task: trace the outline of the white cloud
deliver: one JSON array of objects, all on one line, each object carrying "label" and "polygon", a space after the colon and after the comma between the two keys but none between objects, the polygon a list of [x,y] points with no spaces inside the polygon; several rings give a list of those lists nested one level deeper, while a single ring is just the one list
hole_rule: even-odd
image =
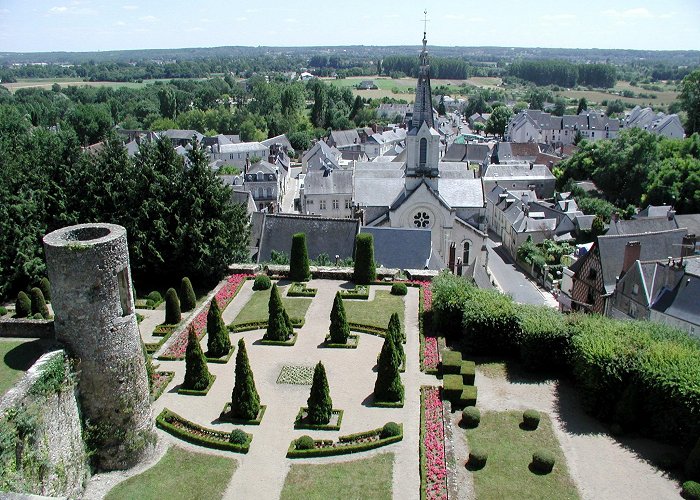
[{"label": "white cloud", "polygon": [[621,11],[614,9],[610,9],[603,11],[603,15],[614,18],[622,20],[635,19],[650,19],[654,17],[647,8],[643,7],[629,9]]},{"label": "white cloud", "polygon": [[54,13],[63,13],[67,11],[68,9],[68,7],[64,6],[56,6],[49,9],[49,12]]},{"label": "white cloud", "polygon": [[124,5],[122,8],[126,10],[137,10],[139,7],[136,5]]},{"label": "white cloud", "polygon": [[10,14],[10,10],[8,9],[2,8],[4,9],[0,9],[0,14],[6,15],[4,14]]},{"label": "white cloud", "polygon": [[138,20],[144,22],[153,22],[157,20],[158,19],[154,16],[150,15],[147,16],[139,17]]}]

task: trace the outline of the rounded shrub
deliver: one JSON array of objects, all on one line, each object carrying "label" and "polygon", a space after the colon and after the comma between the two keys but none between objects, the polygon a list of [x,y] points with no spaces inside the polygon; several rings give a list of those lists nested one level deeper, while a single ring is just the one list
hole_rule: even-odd
[{"label": "rounded shrub", "polygon": [[153,300],[149,299],[147,299],[146,302],[146,307],[152,308],[153,306],[154,308],[155,302]]},{"label": "rounded shrub", "polygon": [[180,294],[179,296],[181,301],[181,311],[188,311],[193,310],[196,306],[196,295],[194,291],[190,280],[188,277],[184,277],[181,281]]},{"label": "rounded shrub", "polygon": [[173,288],[169,288],[166,293],[165,324],[173,325],[178,324],[181,320],[181,312],[180,301],[177,294],[176,290]]},{"label": "rounded shrub", "polygon": [[700,483],[693,481],[685,481],[682,486],[682,495],[684,499],[691,500],[700,500]]},{"label": "rounded shrub", "polygon": [[254,280],[253,286],[253,290],[265,290],[271,288],[271,281],[269,276],[263,274],[261,275],[257,275]]},{"label": "rounded shrub", "polygon": [[538,411],[531,409],[527,409],[523,414],[523,423],[524,427],[530,430],[534,430],[537,429],[540,421],[540,415]]},{"label": "rounded shrub", "polygon": [[475,448],[470,451],[467,463],[467,467],[471,470],[477,470],[481,469],[486,465],[488,454],[484,449]]},{"label": "rounded shrub", "polygon": [[49,311],[42,292],[40,288],[36,287],[30,291],[31,312],[37,320],[36,315],[39,315],[47,320],[50,316]]},{"label": "rounded shrub", "polygon": [[248,439],[248,434],[243,431],[239,429],[234,429],[231,433],[229,439],[230,443],[242,445],[246,443]]},{"label": "rounded shrub", "polygon": [[401,435],[401,428],[397,423],[393,422],[387,422],[383,427],[380,434],[380,438],[382,439]]},{"label": "rounded shrub", "polygon": [[555,463],[555,458],[553,454],[547,451],[540,450],[533,453],[532,462],[532,468],[536,471],[542,473],[550,473],[552,470]]},{"label": "rounded shrub", "polygon": [[298,450],[309,450],[314,449],[315,445],[314,439],[307,435],[304,435],[297,439],[295,443],[295,448]]},{"label": "rounded shrub", "polygon": [[15,314],[17,318],[25,318],[31,315],[31,301],[26,293],[21,290],[18,294],[15,307]]},{"label": "rounded shrub", "polygon": [[466,428],[475,428],[479,426],[480,420],[480,410],[474,406],[467,406],[462,412],[461,424]]},{"label": "rounded shrub", "polygon": [[49,278],[44,277],[40,280],[39,287],[43,294],[46,301],[49,302],[51,301],[51,294],[50,283],[48,279]]},{"label": "rounded shrub", "polygon": [[37,320],[41,320],[45,318],[44,317],[41,313],[36,313],[31,316],[31,319]]},{"label": "rounded shrub", "polygon": [[153,291],[148,294],[146,298],[151,301],[155,304],[159,303],[163,301],[162,295],[157,291]]},{"label": "rounded shrub", "polygon": [[407,287],[405,283],[393,283],[391,289],[391,294],[394,295],[403,296],[407,294]]}]

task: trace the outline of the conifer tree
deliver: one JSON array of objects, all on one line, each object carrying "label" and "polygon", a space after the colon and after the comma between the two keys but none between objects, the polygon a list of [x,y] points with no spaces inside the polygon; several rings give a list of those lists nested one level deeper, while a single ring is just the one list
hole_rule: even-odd
[{"label": "conifer tree", "polygon": [[231,342],[228,330],[223,320],[216,298],[213,298],[210,305],[207,316],[207,324],[208,344],[207,342],[208,354],[211,357],[221,357],[227,355],[231,348]]},{"label": "conifer tree", "polygon": [[373,238],[371,234],[367,233],[361,233],[356,236],[355,242],[354,267],[354,282],[357,284],[368,285],[376,279],[376,269],[374,259]]},{"label": "conifer tree", "polygon": [[15,316],[18,318],[24,318],[28,317],[31,313],[31,301],[28,295],[24,291],[20,291],[17,296],[15,307]]},{"label": "conifer tree", "polygon": [[196,306],[196,296],[194,291],[190,280],[188,277],[184,277],[181,282],[180,292],[181,304],[181,311],[188,311],[193,310]]},{"label": "conifer tree", "polygon": [[231,414],[233,417],[247,420],[252,420],[256,418],[260,410],[260,400],[257,392],[244,341],[241,338],[238,343],[238,351],[236,356],[235,375],[235,383],[232,393]]},{"label": "conifer tree", "polygon": [[329,389],[325,369],[320,360],[315,367],[312,385],[309,398],[307,400],[308,411],[307,418],[310,423],[318,425],[324,425],[329,423],[332,413],[332,401],[329,393]]},{"label": "conifer tree", "polygon": [[51,291],[50,282],[47,277],[43,277],[40,281],[39,286],[44,296],[46,302],[51,302]]},{"label": "conifer tree", "polygon": [[48,319],[50,316],[49,311],[42,292],[40,288],[36,287],[31,289],[30,295],[31,299],[31,311],[32,315],[39,314],[45,319]]},{"label": "conifer tree", "polygon": [[310,277],[309,261],[305,233],[297,233],[293,235],[290,260],[290,279],[297,282],[308,281]]},{"label": "conifer tree", "polygon": [[403,338],[401,330],[401,325],[398,313],[392,313],[389,322],[386,336],[392,339],[397,357],[399,361],[398,366],[400,367],[405,360],[405,353],[403,345]]},{"label": "conifer tree", "polygon": [[263,339],[277,341],[286,341],[291,337],[292,333],[291,321],[286,312],[282,303],[277,284],[273,284],[268,305],[268,309],[269,317],[267,331]]},{"label": "conifer tree", "polygon": [[338,344],[343,344],[347,343],[350,332],[349,326],[347,320],[343,302],[339,291],[336,293],[330,317],[330,337],[331,343]]},{"label": "conifer tree", "polygon": [[178,297],[177,293],[174,288],[169,288],[166,293],[165,302],[165,324],[172,325],[178,324],[181,320],[181,316],[180,301]]},{"label": "conifer tree", "polygon": [[400,378],[398,361],[398,357],[396,353],[395,344],[390,335],[386,335],[377,366],[377,377],[374,388],[375,400],[382,402],[397,402],[402,400],[404,393],[404,388]]},{"label": "conifer tree", "polygon": [[207,388],[211,380],[211,376],[208,370],[207,364],[194,328],[190,327],[188,334],[188,341],[185,358],[186,364],[186,371],[184,381],[182,386],[184,389],[197,390],[203,390]]}]

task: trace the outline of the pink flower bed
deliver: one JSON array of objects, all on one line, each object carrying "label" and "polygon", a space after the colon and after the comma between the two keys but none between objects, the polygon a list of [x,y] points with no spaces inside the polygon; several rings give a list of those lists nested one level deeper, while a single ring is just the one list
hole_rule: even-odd
[{"label": "pink flower bed", "polygon": [[[439,352],[437,338],[433,337],[425,337],[422,347],[423,349],[421,355],[423,362],[423,370],[437,370],[439,363]],[[432,297],[431,282],[427,281],[412,281],[411,283],[420,285],[422,290],[423,311],[430,311],[432,307]]]},{"label": "pink flower bed", "polygon": [[423,473],[426,481],[425,488],[425,495],[427,499],[447,499],[447,487],[446,482],[447,474],[445,458],[443,405],[440,395],[440,390],[436,387],[422,387],[423,397],[424,426],[422,438],[423,450],[425,454],[425,469]]},{"label": "pink flower bed", "polygon": [[[207,316],[209,308],[209,304],[205,304],[201,311],[192,319],[190,320],[171,342],[166,351],[162,353],[160,357],[180,359],[184,357],[188,341],[188,330],[193,327],[199,339],[206,333]],[[229,276],[221,289],[216,293],[215,297],[222,313],[236,295],[242,285],[250,275],[244,274],[235,274]]]}]

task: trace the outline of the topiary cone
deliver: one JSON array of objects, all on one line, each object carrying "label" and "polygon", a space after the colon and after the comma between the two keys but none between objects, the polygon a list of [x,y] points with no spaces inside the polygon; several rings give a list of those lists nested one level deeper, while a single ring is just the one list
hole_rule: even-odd
[{"label": "topiary cone", "polygon": [[308,281],[310,277],[309,261],[306,241],[306,237],[304,233],[297,233],[293,235],[290,260],[290,278],[294,281]]},{"label": "topiary cone", "polygon": [[329,423],[332,413],[332,401],[329,393],[329,389],[325,369],[322,363],[319,361],[316,366],[314,372],[313,381],[310,392],[310,396],[307,400],[308,411],[307,418],[310,423],[318,425],[324,425]]},{"label": "topiary cone", "polygon": [[395,344],[387,334],[379,358],[377,368],[377,377],[374,389],[375,400],[383,402],[398,402],[402,400],[404,393],[404,388],[400,378],[399,369],[397,362],[398,357],[395,350]]},{"label": "topiary cone", "polygon": [[260,400],[255,385],[252,371],[250,367],[244,340],[240,339],[238,343],[238,351],[236,356],[235,373],[235,381],[232,393],[231,412],[233,417],[242,419],[251,420],[256,418],[260,410]]},{"label": "topiary cone", "polygon": [[188,277],[184,277],[181,282],[180,292],[181,304],[181,311],[188,311],[193,310],[196,306],[196,296],[191,283]]},{"label": "topiary cone", "polygon": [[18,318],[25,318],[31,315],[31,301],[28,295],[25,292],[21,291],[18,294],[15,306],[15,316]]},{"label": "topiary cone", "polygon": [[166,302],[165,313],[165,324],[172,325],[178,324],[181,320],[181,315],[180,302],[176,292],[174,288],[169,288],[166,293],[165,302]]},{"label": "topiary cone", "polygon": [[31,299],[31,311],[32,315],[36,314],[40,314],[44,319],[48,319],[50,316],[49,311],[42,292],[38,287],[36,287],[31,289],[30,295]]},{"label": "topiary cone", "polygon": [[47,277],[43,277],[40,281],[39,286],[44,296],[46,302],[51,302],[51,291],[50,282]]},{"label": "topiary cone", "polygon": [[392,313],[387,329],[386,337],[390,338],[394,345],[394,349],[397,360],[397,366],[399,367],[404,363],[406,358],[402,339],[400,319],[397,313]]},{"label": "topiary cone", "polygon": [[373,238],[371,234],[367,233],[361,233],[356,236],[355,243],[354,268],[354,282],[357,284],[368,285],[376,279],[376,271],[374,259],[373,244]]},{"label": "topiary cone", "polygon": [[343,303],[340,292],[336,292],[330,318],[330,337],[331,343],[338,344],[345,344],[347,343],[350,332]]},{"label": "topiary cone", "polygon": [[227,355],[231,348],[231,343],[228,330],[223,320],[217,301],[213,298],[210,305],[207,316],[208,354],[211,357],[221,357]]},{"label": "topiary cone", "polygon": [[284,308],[278,291],[277,284],[273,284],[268,305],[268,326],[264,337],[266,340],[281,341],[287,341],[292,334],[291,322]]},{"label": "topiary cone", "polygon": [[198,339],[194,329],[190,327],[188,334],[188,341],[185,358],[186,364],[186,371],[184,381],[182,387],[186,389],[197,390],[203,390],[207,388],[211,380],[211,376],[208,370],[207,364]]}]

